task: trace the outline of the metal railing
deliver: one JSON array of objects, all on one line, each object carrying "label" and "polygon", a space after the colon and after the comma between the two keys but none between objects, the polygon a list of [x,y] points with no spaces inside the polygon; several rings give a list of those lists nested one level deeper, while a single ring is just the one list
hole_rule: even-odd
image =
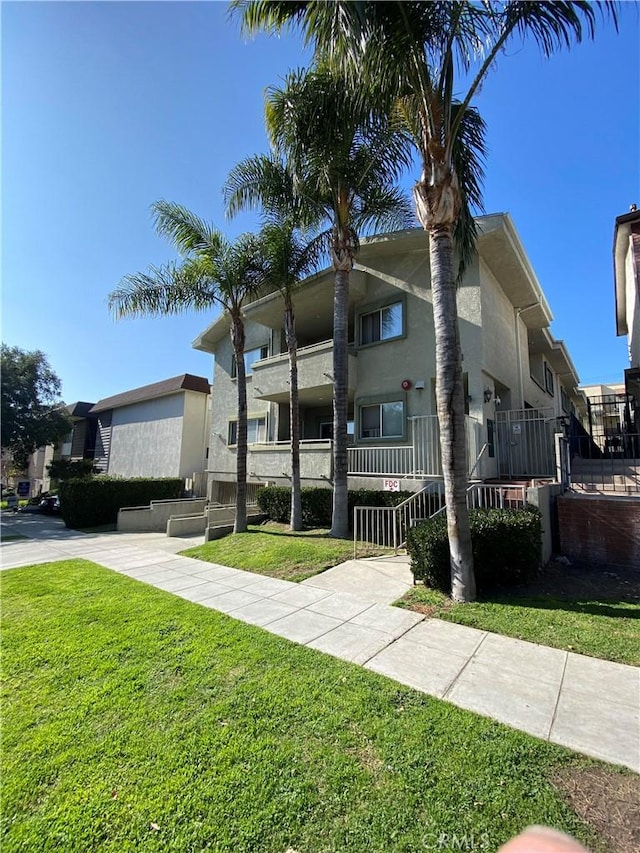
[{"label": "metal railing", "polygon": [[[348,448],[348,474],[367,476],[373,475],[384,476],[398,476],[420,478],[442,476],[439,427],[437,415],[409,417],[411,444],[396,446],[356,446]],[[472,462],[474,470],[480,461],[479,445],[480,425],[474,418],[465,415],[466,448],[470,477]]]},{"label": "metal railing", "polygon": [[492,484],[473,484],[467,490],[467,505],[469,509],[510,509],[521,508],[526,505],[526,486],[515,484],[496,485]]},{"label": "metal railing", "polygon": [[640,433],[621,433],[604,435],[599,446],[589,437],[574,437],[571,441],[573,453],[570,463],[570,478],[571,488],[578,491],[629,494],[640,494]]},{"label": "metal railing", "polygon": [[361,447],[348,447],[348,473],[354,475],[409,475],[412,471],[413,448],[409,446],[391,446]]},{"label": "metal railing", "polygon": [[559,431],[559,422],[552,408],[496,411],[496,448],[499,475],[505,477],[555,477],[556,469],[554,434]]},{"label": "metal railing", "polygon": [[[440,481],[434,481],[395,507],[382,507],[358,506],[354,507],[353,525],[354,533],[354,558],[356,558],[360,547],[364,543],[392,549],[395,553],[406,545],[407,530],[411,527],[445,512],[444,497],[444,484]],[[466,491],[468,509],[510,509],[523,508],[526,504],[526,487],[518,484],[472,484]]]},{"label": "metal railing", "polygon": [[394,507],[382,507],[360,506],[354,507],[353,525],[354,533],[354,559],[357,555],[359,545],[363,543],[373,544],[379,547],[392,548],[395,553],[406,544],[406,532],[416,519],[429,518],[441,508],[443,499],[441,482],[431,482],[414,494]]}]

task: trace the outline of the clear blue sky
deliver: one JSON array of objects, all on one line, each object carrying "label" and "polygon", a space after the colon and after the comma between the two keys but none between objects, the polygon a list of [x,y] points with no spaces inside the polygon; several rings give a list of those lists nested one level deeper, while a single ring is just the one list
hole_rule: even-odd
[{"label": "clear blue sky", "polygon": [[[225,223],[220,189],[230,169],[242,158],[266,149],[263,121],[263,88],[280,80],[289,68],[306,64],[305,55],[295,37],[242,39],[237,22],[227,21],[227,3],[119,2],[2,2],[3,341],[27,349],[43,349],[62,381],[65,401],[94,400],[186,371],[211,377],[212,357],[192,350],[191,341],[213,318],[200,313],[178,318],[113,321],[107,312],[106,297],[124,275],[170,259],[171,248],[153,233],[148,207],[159,198],[181,202],[233,235],[256,225],[252,216]],[[640,200],[640,54],[639,5],[624,2],[621,9],[621,33],[603,27],[596,39],[544,62],[531,47],[512,49],[490,76],[477,103],[489,127],[485,204],[487,212],[510,211],[554,314],[553,334],[566,341],[583,382],[616,381],[628,365],[625,340],[615,338],[612,262],[613,219]]]}]

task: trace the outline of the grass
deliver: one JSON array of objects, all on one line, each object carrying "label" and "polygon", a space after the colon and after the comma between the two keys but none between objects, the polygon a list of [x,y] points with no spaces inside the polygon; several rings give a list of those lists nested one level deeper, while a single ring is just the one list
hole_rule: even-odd
[{"label": "grass", "polygon": [[0,541],[4,542],[20,540],[24,540],[29,538],[21,534],[10,534],[6,535],[4,534],[0,534]]},{"label": "grass", "polygon": [[417,584],[396,605],[424,612],[433,617],[557,648],[608,660],[640,666],[640,606],[629,602],[571,599],[548,596],[522,596],[515,592],[498,595],[470,604],[455,604],[446,595]]},{"label": "grass", "polygon": [[13,569],[3,573],[3,718],[2,853],[161,851],[165,853],[210,850],[220,853],[284,853],[289,847],[305,853],[475,849],[494,850],[529,823],[544,823],[572,833],[596,850],[600,843],[568,807],[551,780],[567,770],[602,766],[549,744],[411,690],[357,666],[344,663],[82,560]]},{"label": "grass", "polygon": [[353,558],[353,541],[328,538],[328,530],[316,529],[293,533],[284,525],[271,523],[250,527],[247,533],[235,534],[183,551],[182,555],[295,582],[299,582],[326,569]]}]

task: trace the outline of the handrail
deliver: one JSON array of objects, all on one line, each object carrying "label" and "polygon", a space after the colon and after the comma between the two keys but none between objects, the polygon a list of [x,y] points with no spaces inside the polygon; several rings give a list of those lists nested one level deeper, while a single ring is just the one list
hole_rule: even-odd
[{"label": "handrail", "polygon": [[[355,506],[353,511],[354,547],[354,559],[357,555],[359,524],[359,516],[366,513],[372,517],[377,516],[382,524],[382,529],[379,523],[375,526],[378,534],[377,539],[381,538],[386,541],[376,543],[389,547],[393,547],[395,554],[406,541],[398,542],[398,533],[402,535],[406,534],[406,529],[410,526],[411,518],[407,516],[407,510],[410,505],[424,501],[425,496],[436,490],[440,491],[441,481],[432,481],[394,507]],[[382,521],[383,517],[391,515],[391,524],[388,520]],[[370,535],[368,531],[363,535]],[[372,530],[375,525],[371,524]]]}]

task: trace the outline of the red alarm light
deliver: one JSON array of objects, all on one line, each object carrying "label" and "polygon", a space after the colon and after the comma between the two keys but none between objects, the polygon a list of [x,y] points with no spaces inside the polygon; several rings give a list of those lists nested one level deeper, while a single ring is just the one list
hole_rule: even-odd
[{"label": "red alarm light", "polygon": [[410,389],[412,386],[412,382],[408,379],[404,379],[401,384],[402,389],[406,391]]}]

